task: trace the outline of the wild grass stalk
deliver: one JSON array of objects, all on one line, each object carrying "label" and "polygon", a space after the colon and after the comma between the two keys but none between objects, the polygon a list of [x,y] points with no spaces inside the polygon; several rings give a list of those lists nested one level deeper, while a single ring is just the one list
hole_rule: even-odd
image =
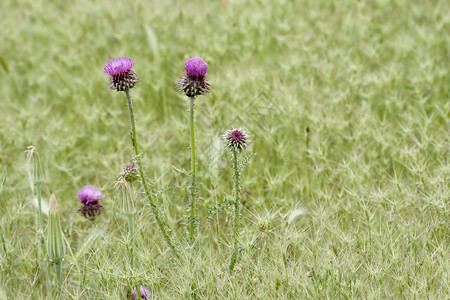
[{"label": "wild grass stalk", "polygon": [[36,201],[36,205],[37,207],[36,212],[37,218],[36,241],[38,253],[38,262],[40,265],[40,269],[44,270],[47,293],[49,292],[51,288],[49,271],[45,262],[45,256],[44,233],[43,217],[42,192],[42,182],[43,174],[40,159],[37,150],[34,146],[29,146],[27,149],[27,157],[29,176],[30,184],[32,188],[33,194],[33,202]]}]

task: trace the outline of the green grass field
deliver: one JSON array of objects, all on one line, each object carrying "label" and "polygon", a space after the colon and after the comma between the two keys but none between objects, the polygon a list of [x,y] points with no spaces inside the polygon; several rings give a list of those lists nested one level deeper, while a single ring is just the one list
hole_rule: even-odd
[{"label": "green grass field", "polygon": [[[450,29],[450,1],[312,1],[236,1],[61,1],[1,0],[0,47],[0,299],[53,299],[56,294],[47,290],[45,280],[46,261],[39,258],[36,212],[27,172],[27,146],[34,145],[39,151],[44,177],[41,194],[46,203],[53,192],[58,199],[62,226],[68,243],[60,294],[60,299],[125,299],[129,288],[147,285],[155,299],[450,299],[450,193],[449,189]],[[178,261],[164,244],[144,194],[137,199],[136,242],[132,264],[127,249],[127,222],[120,210],[120,198],[113,186],[124,165],[131,162],[132,151],[125,95],[109,90],[108,76],[103,73],[103,65],[117,56],[131,57],[141,81],[131,92],[136,110],[137,132],[147,174],[158,190],[165,189],[159,201],[172,227],[181,256]],[[181,170],[190,168],[188,100],[174,86],[187,58],[200,55],[207,63],[212,93],[196,98],[197,173],[200,184],[200,241],[192,248],[186,243],[186,210],[189,179]],[[208,223],[209,211],[234,189],[230,157],[217,138],[232,126],[244,126],[253,138],[252,151],[257,153],[243,173],[243,227],[240,237],[244,249],[233,273],[228,271],[232,246],[231,210],[222,211]],[[88,183],[102,189],[104,212],[93,223],[78,214],[77,191]]]}]

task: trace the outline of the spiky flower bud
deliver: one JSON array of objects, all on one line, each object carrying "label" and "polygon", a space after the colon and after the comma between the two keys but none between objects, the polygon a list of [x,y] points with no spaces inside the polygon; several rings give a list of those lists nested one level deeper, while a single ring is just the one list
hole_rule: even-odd
[{"label": "spiky flower bud", "polygon": [[104,68],[104,73],[111,75],[110,82],[110,89],[118,91],[124,91],[133,88],[139,81],[139,77],[135,72],[131,70],[134,64],[133,60],[129,58],[118,57],[112,60],[110,60]]},{"label": "spiky flower bud", "polygon": [[189,59],[185,62],[185,67],[186,73],[177,82],[177,87],[189,97],[193,98],[194,97],[208,93],[210,90],[210,86],[205,76],[207,72],[208,66],[206,62],[202,58],[198,57],[194,57]]},{"label": "spiky flower bud", "polygon": [[240,128],[233,128],[233,129],[225,131],[225,132],[222,137],[227,148],[231,151],[241,152],[245,150],[248,146],[251,141],[246,131]]},{"label": "spiky flower bud", "polygon": [[65,256],[65,250],[64,236],[61,228],[60,219],[58,211],[57,201],[55,196],[56,195],[52,194],[50,199],[49,210],[49,214],[47,236],[47,251],[49,259],[53,262],[59,264]]},{"label": "spiky flower bud", "polygon": [[136,181],[139,177],[138,171],[136,165],[132,164],[128,165],[127,165],[120,174],[120,176],[124,178],[126,181],[131,183],[132,182]]},{"label": "spiky flower bud", "polygon": [[99,203],[102,195],[101,191],[89,185],[84,186],[77,194],[77,196],[82,204],[82,208],[81,206],[78,210],[79,214],[80,213],[86,218],[92,219],[99,215],[103,209],[103,205]]}]

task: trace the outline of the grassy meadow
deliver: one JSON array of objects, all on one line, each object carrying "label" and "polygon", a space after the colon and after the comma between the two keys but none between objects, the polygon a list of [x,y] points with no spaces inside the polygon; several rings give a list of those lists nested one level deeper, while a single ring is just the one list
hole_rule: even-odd
[{"label": "grassy meadow", "polygon": [[[57,294],[46,286],[47,259],[39,258],[38,245],[46,236],[37,230],[37,212],[27,166],[27,146],[36,146],[43,171],[42,196],[45,210],[51,195],[55,193],[67,246],[59,294],[60,299],[127,299],[127,292],[140,285],[148,286],[155,299],[450,299],[450,152],[450,1],[371,0],[367,1],[262,0],[180,1],[60,1],[2,0],[0,42],[0,299],[56,299]],[[132,149],[125,93],[111,91],[103,67],[109,60],[118,56],[132,58],[141,81],[132,89],[139,141],[148,178],[159,192],[158,205],[166,214],[181,256],[178,260],[164,244],[142,189],[136,201],[136,244],[132,260],[129,255],[127,220],[121,212],[121,196],[113,187],[124,166],[131,163]],[[175,82],[184,73],[184,62],[191,56],[201,56],[207,63],[211,93],[196,98],[197,175],[199,182],[199,240],[192,246],[188,246],[186,228],[189,178],[184,170],[190,169],[188,98],[176,89]],[[211,209],[234,191],[230,156],[220,140],[223,131],[234,126],[245,128],[254,142],[246,153],[257,152],[242,174],[242,253],[233,273],[228,270],[232,249],[231,209],[226,209],[208,219]],[[92,222],[76,212],[80,205],[76,191],[89,184],[101,189],[104,211]],[[53,287],[56,283],[54,271],[49,269]]]}]

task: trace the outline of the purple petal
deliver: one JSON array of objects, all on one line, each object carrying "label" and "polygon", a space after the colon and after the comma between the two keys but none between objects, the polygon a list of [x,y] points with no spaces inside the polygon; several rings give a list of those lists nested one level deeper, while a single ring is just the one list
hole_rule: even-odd
[{"label": "purple petal", "polygon": [[81,201],[84,204],[97,204],[99,200],[100,200],[102,195],[101,191],[89,185],[87,185],[81,189],[77,194],[77,196]]},{"label": "purple petal", "polygon": [[134,64],[133,60],[129,58],[125,57],[126,58],[119,57],[112,60],[111,60],[105,65],[104,70],[105,73],[111,75],[111,76],[120,74],[121,73],[129,71],[133,66]]},{"label": "purple petal", "polygon": [[188,76],[192,79],[200,79],[204,77],[207,72],[208,66],[208,65],[202,58],[198,57],[194,57],[189,59],[185,62],[185,69]]},{"label": "purple petal", "polygon": [[148,299],[152,297],[152,295],[147,286],[140,286],[141,296],[141,298],[146,299]]},{"label": "purple petal", "polygon": [[137,297],[137,292],[135,288],[131,293],[130,295],[131,297],[130,298],[131,300],[135,300],[136,295]]}]

